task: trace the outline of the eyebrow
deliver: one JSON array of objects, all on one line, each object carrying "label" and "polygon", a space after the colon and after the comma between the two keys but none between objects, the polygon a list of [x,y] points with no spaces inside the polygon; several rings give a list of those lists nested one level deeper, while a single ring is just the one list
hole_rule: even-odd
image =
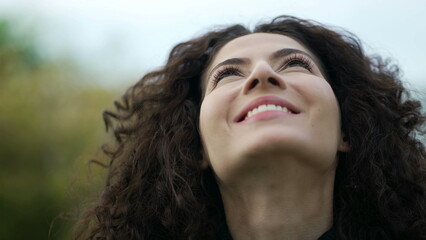
[{"label": "eyebrow", "polygon": [[284,48],[275,52],[271,55],[270,59],[273,60],[285,57],[292,54],[302,54],[308,57],[316,62],[314,58],[309,54],[304,51],[298,49],[288,48]]},{"label": "eyebrow", "polygon": [[[285,57],[292,54],[302,54],[308,57],[314,61],[316,64],[317,62],[315,58],[314,58],[309,54],[303,51],[298,49],[288,48],[284,48],[275,52],[270,56],[270,60],[274,60]],[[248,60],[241,58],[230,58],[216,65],[210,72],[207,79],[210,79],[213,72],[214,72],[220,67],[224,65],[241,65],[245,64],[249,61]]]}]

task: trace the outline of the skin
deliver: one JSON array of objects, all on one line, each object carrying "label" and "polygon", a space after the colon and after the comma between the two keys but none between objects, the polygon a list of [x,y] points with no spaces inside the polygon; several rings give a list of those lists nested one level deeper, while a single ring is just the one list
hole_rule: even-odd
[{"label": "skin", "polygon": [[[234,39],[223,47],[212,60],[203,77],[205,90],[200,112],[200,130],[205,152],[205,165],[214,169],[222,197],[229,228],[234,239],[276,239],[313,240],[332,227],[333,214],[332,210],[334,177],[338,160],[337,151],[349,151],[349,146],[343,139],[340,126],[340,113],[337,101],[331,87],[320,70],[320,63],[310,51],[296,41],[284,35],[265,33],[256,33]],[[240,122],[238,117],[247,106],[265,96],[285,101],[293,105],[294,113],[285,113],[281,111],[264,112]],[[213,80],[227,65],[216,68],[220,63],[233,58],[239,58],[244,62],[234,66],[239,71],[228,71],[216,85]],[[295,49],[306,53],[271,58],[280,49]],[[289,59],[300,59],[300,55],[310,60],[310,68],[299,61],[289,61]]]}]

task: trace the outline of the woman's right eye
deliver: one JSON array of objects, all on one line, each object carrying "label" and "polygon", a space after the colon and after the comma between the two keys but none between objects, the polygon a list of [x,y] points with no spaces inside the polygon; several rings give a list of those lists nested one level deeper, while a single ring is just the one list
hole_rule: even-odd
[{"label": "woman's right eye", "polygon": [[221,80],[227,77],[232,76],[242,76],[242,75],[241,71],[237,68],[233,66],[227,66],[220,70],[219,70],[214,74],[213,79],[214,84],[218,83]]}]

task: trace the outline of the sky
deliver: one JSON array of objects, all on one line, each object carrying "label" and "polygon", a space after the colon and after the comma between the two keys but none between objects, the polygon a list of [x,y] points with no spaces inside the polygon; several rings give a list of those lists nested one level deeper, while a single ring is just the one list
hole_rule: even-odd
[{"label": "sky", "polygon": [[398,1],[360,0],[355,1],[329,0],[316,1],[292,0],[265,0],[261,1],[223,0],[210,1],[192,0],[0,0],[0,16],[16,20],[16,31],[26,31],[35,27],[38,36],[35,40],[44,54],[51,58],[66,56],[76,59],[80,65],[105,77],[101,84],[113,86],[129,85],[151,70],[164,64],[168,54],[174,45],[200,35],[216,26],[222,26],[238,23],[251,27],[261,22],[266,22],[279,15],[285,14],[315,20],[325,24],[343,28],[356,34],[364,43],[368,53],[392,58],[402,69],[404,77],[413,88],[426,87],[426,70],[424,58],[426,51],[426,0],[402,0]]}]

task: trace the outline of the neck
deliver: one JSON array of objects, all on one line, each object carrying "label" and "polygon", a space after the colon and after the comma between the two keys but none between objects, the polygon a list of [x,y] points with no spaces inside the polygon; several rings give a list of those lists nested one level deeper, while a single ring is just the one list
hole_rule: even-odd
[{"label": "neck", "polygon": [[[254,168],[253,173],[249,170],[235,178],[235,182],[229,184],[219,183],[229,229],[234,240],[250,239],[255,240],[283,239],[288,240],[316,240],[326,231],[332,227],[333,217],[333,194],[335,167],[320,171],[294,161],[283,161],[286,163],[279,166],[267,167],[263,166]],[[272,160],[261,159],[263,162]]]}]

